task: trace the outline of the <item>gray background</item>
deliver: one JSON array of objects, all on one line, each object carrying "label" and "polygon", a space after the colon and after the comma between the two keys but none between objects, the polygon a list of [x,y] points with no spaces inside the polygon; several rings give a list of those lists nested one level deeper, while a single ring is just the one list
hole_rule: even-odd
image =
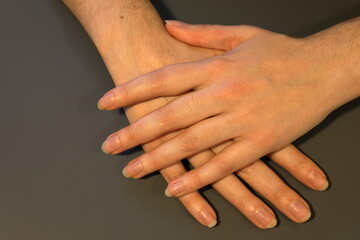
[{"label": "gray background", "polygon": [[[360,200],[359,175],[360,165],[358,157],[360,153],[360,100],[355,100],[335,112],[325,122],[298,141],[297,145],[325,169],[332,183],[328,191],[321,193],[309,190],[280,169],[274,166],[284,178],[312,204],[315,215],[307,224],[294,224],[277,211],[280,223],[276,229],[268,231],[257,229],[212,189],[203,192],[219,213],[220,225],[212,230],[198,225],[176,199],[168,199],[162,194],[166,185],[160,174],[139,181],[123,179],[121,170],[125,163],[142,152],[137,151],[121,156],[107,156],[101,152],[100,145],[108,134],[127,124],[126,118],[120,112],[101,112],[97,110],[96,103],[99,97],[112,86],[112,81],[94,46],[78,22],[60,1],[38,0],[34,1],[0,0],[0,111],[0,240],[49,240],[178,239],[358,239],[359,232]],[[172,17],[193,23],[250,24],[296,36],[307,35],[344,20],[360,15],[360,4],[358,0],[299,0],[295,1],[225,0],[205,0],[189,1],[167,0],[158,6],[166,18]]]}]

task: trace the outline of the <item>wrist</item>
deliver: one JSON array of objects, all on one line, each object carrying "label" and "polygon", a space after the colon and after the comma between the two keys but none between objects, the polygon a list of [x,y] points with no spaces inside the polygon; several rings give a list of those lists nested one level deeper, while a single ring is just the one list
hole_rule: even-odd
[{"label": "wrist", "polygon": [[360,49],[360,33],[358,30],[360,27],[360,17],[340,24],[309,37],[310,44],[313,46],[313,52],[318,56],[317,63],[322,69],[321,77],[325,84],[321,85],[327,91],[326,100],[329,105],[330,112],[336,109],[346,103],[360,96],[360,63],[358,53]]}]

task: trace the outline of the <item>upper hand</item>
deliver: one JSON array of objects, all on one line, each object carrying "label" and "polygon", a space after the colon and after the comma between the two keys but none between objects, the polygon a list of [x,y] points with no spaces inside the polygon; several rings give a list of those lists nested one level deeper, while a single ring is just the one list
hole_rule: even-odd
[{"label": "upper hand", "polygon": [[185,42],[203,47],[222,49],[228,52],[216,57],[194,63],[176,64],[140,77],[111,91],[108,95],[113,94],[115,101],[108,108],[126,106],[160,96],[179,95],[194,90],[159,109],[143,117],[129,126],[119,131],[116,136],[121,144],[115,145],[111,138],[103,145],[105,151],[116,153],[152,140],[168,132],[188,127],[183,133],[133,161],[125,169],[125,173],[129,176],[137,178],[172,164],[182,159],[231,139],[235,142],[226,148],[205,164],[170,183],[167,192],[170,196],[180,196],[220,179],[250,164],[263,156],[281,149],[316,125],[330,112],[325,98],[318,92],[325,87],[319,79],[323,73],[313,67],[316,63],[311,55],[304,58],[306,47],[301,41],[253,27],[245,26],[230,27],[216,26],[199,27],[193,26],[180,27],[168,26],[168,31]]},{"label": "upper hand", "polygon": [[[144,80],[144,77],[142,78],[137,79],[135,82],[127,84],[121,86],[116,90],[111,91],[111,93],[115,93],[115,97],[116,99],[121,101],[120,104],[114,104],[107,109],[112,109],[121,106],[129,105],[135,103],[155,97],[161,94],[170,95],[175,95],[183,93],[193,88],[198,90],[205,89],[211,85],[212,84],[217,83],[221,83],[220,81],[216,81],[216,79],[209,79],[214,81],[213,82],[209,82],[207,87],[207,83],[202,85],[202,86],[191,87],[191,86],[184,86],[186,85],[187,84],[180,84],[184,82],[178,82],[180,89],[181,87],[185,87],[187,88],[182,90],[176,89],[175,82],[166,86],[165,85],[167,80],[166,75],[162,77],[164,78],[159,78],[149,77]],[[115,153],[119,152],[127,148],[132,145],[130,144],[136,145],[140,143],[144,143],[154,139],[160,136],[164,133],[169,132],[183,127],[177,127],[175,122],[175,126],[170,124],[174,124],[172,121],[168,121],[168,123],[165,127],[166,127],[165,131],[160,131],[162,130],[158,128],[152,129],[150,129],[157,125],[158,123],[154,117],[158,114],[157,111],[152,112],[154,113],[148,115],[144,118],[140,120],[135,122],[134,124],[127,128],[122,130],[116,134],[115,134],[118,139],[118,137],[123,138],[120,140],[125,140],[121,142],[125,145],[121,146],[114,146],[116,147],[115,151],[109,151],[107,152]],[[163,144],[158,148],[162,149],[166,149],[169,143],[180,137],[175,137],[172,140],[166,143]],[[148,81],[150,80],[152,91],[151,89],[148,93],[147,91],[149,85],[144,84],[146,85],[141,85],[143,81]],[[219,143],[223,142],[226,140],[231,139],[235,139],[235,143],[232,143],[230,146],[235,144],[236,146],[237,142],[235,137],[228,137],[230,138],[217,142]],[[248,28],[255,31],[259,31],[259,35],[262,34],[269,33],[258,29],[254,29]],[[183,110],[188,110],[191,116],[189,117],[196,117],[196,114],[193,115],[193,112],[191,112],[191,108],[187,109],[180,109]],[[175,103],[178,102],[182,103],[181,102],[180,100],[185,97],[180,97],[172,102],[170,105]],[[156,151],[157,147],[155,150],[149,152],[155,157],[157,157],[156,154],[160,150]],[[131,137],[129,136],[133,136],[133,141],[126,141],[123,137]],[[156,76],[158,76],[158,77],[162,75],[164,71],[157,71],[156,74],[161,74]],[[190,133],[188,129],[185,132],[179,135],[181,137],[182,135]],[[146,174],[146,172],[143,172],[142,174],[134,176],[136,177],[140,177]],[[196,80],[196,79],[192,80],[190,77],[185,80],[193,81],[194,85]],[[106,151],[110,149],[105,149],[110,146],[105,144],[104,145],[104,150]],[[220,116],[224,113],[219,112],[219,113],[212,114],[214,115],[218,114],[218,116]],[[170,71],[172,67],[168,67],[166,72]],[[218,86],[223,86],[221,85],[222,84],[218,85],[215,84],[215,91],[217,87]],[[211,61],[209,60],[205,61],[199,63],[205,63]],[[190,75],[194,73],[190,71],[188,72],[190,73],[185,73]],[[198,147],[197,149],[192,149],[198,152],[200,151]],[[160,113],[165,109],[167,108],[162,108],[161,110],[160,108]],[[194,120],[194,118],[188,120],[193,121],[197,121],[199,120]],[[211,114],[207,116],[202,118],[210,117],[212,113],[209,113]],[[161,127],[161,125],[165,122],[159,122]],[[173,147],[170,147],[170,150],[174,149],[174,145]],[[159,157],[164,157],[162,158],[166,159],[166,156],[161,156]],[[122,92],[126,92],[126,95],[122,94]],[[143,159],[148,154],[144,154]],[[159,165],[158,163],[158,168],[163,168]],[[170,90],[170,92],[165,92],[166,90]],[[267,153],[264,154],[258,157],[260,157],[267,154]],[[128,172],[125,171],[126,174],[129,174],[129,170]],[[177,93],[171,92],[172,91],[177,91]],[[211,147],[218,144],[213,144],[215,145],[208,146]],[[174,87],[171,91],[170,87]],[[186,105],[187,107],[191,107],[190,105]],[[178,159],[178,156],[175,156],[176,159]],[[218,154],[222,156],[223,153]],[[168,164],[169,163],[164,162],[164,164]],[[251,160],[247,163],[250,164]],[[170,75],[173,77],[176,75]],[[197,91],[193,92],[197,94]],[[186,98],[190,94],[187,94]],[[251,102],[251,99],[247,101]],[[234,116],[236,116],[236,110]],[[132,130],[136,130],[133,133]],[[157,131],[159,131],[159,134],[157,134]],[[157,161],[153,161],[154,164]],[[234,170],[234,171],[239,169],[241,168],[239,168]],[[227,98],[228,96],[223,95]],[[167,119],[170,120],[175,120],[173,119]],[[221,90],[223,89],[219,88],[217,88]],[[193,123],[188,123],[189,125]],[[145,129],[141,127],[146,127]],[[223,128],[218,128],[223,130]],[[215,46],[210,46],[213,47],[217,47]],[[275,150],[279,150],[280,148],[279,149],[275,149]],[[184,64],[184,66],[186,65],[188,64]],[[227,99],[223,99],[221,100],[225,100]],[[226,107],[224,104],[222,105]],[[181,112],[179,111],[179,113],[183,113]],[[151,164],[149,161],[149,165]],[[179,110],[174,109],[177,111]],[[203,133],[207,134],[206,132]],[[206,106],[206,104],[203,105]],[[232,106],[235,107],[235,105]],[[169,117],[169,115],[166,116]],[[202,134],[201,131],[200,134]],[[153,136],[150,135],[153,134]],[[171,152],[168,153],[171,154]],[[185,153],[188,154],[188,152]],[[152,169],[155,170],[155,168]],[[178,65],[179,66],[182,64]],[[225,86],[226,88],[226,83]],[[216,105],[215,103],[214,106]],[[144,137],[145,134],[145,139]],[[207,165],[206,163],[205,166]]]}]

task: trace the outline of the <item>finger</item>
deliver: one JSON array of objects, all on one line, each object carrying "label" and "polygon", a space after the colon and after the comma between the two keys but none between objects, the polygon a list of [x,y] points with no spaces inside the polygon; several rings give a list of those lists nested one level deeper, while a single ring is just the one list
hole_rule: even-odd
[{"label": "finger", "polygon": [[310,209],[308,205],[296,192],[291,189],[268,167],[261,161],[259,160],[242,170],[238,171],[237,174],[252,187],[252,188],[274,204],[278,209],[288,217],[294,221],[301,223],[306,221],[310,218],[311,214]]},{"label": "finger", "polygon": [[[295,192],[284,183],[273,170],[272,170],[264,163],[260,160],[259,160],[235,173],[240,177],[250,185],[250,187],[259,193],[268,200],[287,216],[291,219],[296,222],[304,222],[310,217],[311,213],[309,208],[306,202]],[[215,152],[220,152],[224,148],[232,143],[230,141],[224,144],[211,149]],[[294,153],[288,152],[290,156]]]},{"label": "finger", "polygon": [[[196,191],[183,196],[179,198],[179,199],[192,216],[200,223],[205,226],[212,227],[216,225],[216,213],[206,200]],[[160,170],[160,172],[167,182],[169,182],[183,175],[186,171],[182,163],[177,163],[169,167]],[[177,131],[166,135],[160,138],[146,144],[143,147],[145,151],[149,151],[162,143],[171,139],[181,133],[181,131]],[[200,154],[195,155],[191,158],[195,161],[206,161],[209,160],[204,158],[204,153],[206,156],[206,152],[213,153],[210,151],[205,151],[202,155]]]},{"label": "finger", "polygon": [[[276,218],[272,210],[257,197],[236,177],[232,173],[230,175],[211,185],[219,192],[219,193],[233,205],[246,217],[253,223],[260,228],[266,229],[275,227],[277,223]],[[210,159],[216,155],[210,151],[205,151],[205,152],[198,154],[194,157],[189,158],[190,163],[195,167],[199,167]]]},{"label": "finger", "polygon": [[317,190],[323,191],[327,189],[329,185],[328,181],[324,172],[310,159],[306,156],[293,145],[289,145],[281,150],[267,156],[270,158],[286,170],[301,182],[312,189]]},{"label": "finger", "polygon": [[[179,198],[179,199],[192,216],[200,223],[205,226],[213,227],[217,224],[216,217],[216,213],[206,200],[196,191],[183,196]],[[180,162],[176,164],[171,166],[160,171],[163,176],[167,182],[173,181],[172,180],[177,178],[186,173],[186,169],[184,167]],[[193,156],[194,159],[198,158],[198,156]]]},{"label": "finger", "polygon": [[250,141],[242,140],[235,143],[226,148],[205,164],[198,168],[188,172],[181,177],[171,182],[168,186],[165,192],[167,196],[181,196],[184,194],[191,192],[209,184],[219,180],[228,175],[251,164],[264,155],[265,150]]},{"label": "finger", "polygon": [[188,44],[201,47],[217,49],[228,51],[232,49],[243,42],[259,34],[266,32],[268,32],[264,30],[256,27],[244,25],[236,26],[207,25],[192,25],[177,21],[172,21],[168,20],[170,21],[166,21],[166,28],[169,33],[179,40]]},{"label": "finger", "polygon": [[[208,107],[213,101],[211,95],[204,91],[201,90],[196,93],[192,92],[174,100],[166,105],[151,113],[139,119],[132,124],[120,130],[116,134],[112,134],[103,144],[102,148],[105,153],[116,154],[136,146],[153,140],[169,132],[185,128],[211,116],[218,114],[220,111],[220,104],[213,104],[219,107]],[[205,128],[209,128],[211,126],[205,126]]]},{"label": "finger", "polygon": [[102,110],[110,110],[131,105],[161,96],[173,96],[182,94],[191,90],[203,84],[207,80],[211,78],[209,71],[198,71],[202,69],[203,61],[192,63],[184,63],[171,65],[155,71],[145,74],[115,88],[106,93],[98,102],[98,108]]},{"label": "finger", "polygon": [[[195,154],[203,151],[228,139],[233,137],[232,134],[234,134],[232,130],[228,128],[223,129],[219,129],[219,126],[224,126],[221,124],[226,124],[222,117],[214,117],[202,121],[192,126],[174,138],[152,150],[129,162],[127,166],[124,169],[124,176],[135,178],[140,178],[150,173],[168,166]],[[230,172],[223,176],[224,177],[232,172]]]}]

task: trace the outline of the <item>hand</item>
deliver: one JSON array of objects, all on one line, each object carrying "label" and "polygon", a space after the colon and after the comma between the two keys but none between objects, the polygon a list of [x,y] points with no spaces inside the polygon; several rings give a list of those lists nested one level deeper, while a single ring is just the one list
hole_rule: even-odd
[{"label": "hand", "polygon": [[[302,222],[307,220],[311,214],[308,206],[305,201],[292,190],[272,171],[262,161],[258,160],[257,162],[237,173],[244,180],[258,192],[268,199],[287,216],[296,222]],[[230,174],[229,176],[214,184],[214,188],[218,191],[236,207],[256,225],[261,228],[267,228],[275,226],[276,220],[271,210],[245,187],[234,175]],[[306,185],[318,190],[324,190],[327,185],[326,177],[318,167],[309,159],[292,146],[287,147],[273,156],[272,159],[282,166]],[[148,59],[155,55],[159,54],[163,57],[157,58],[153,58],[152,64],[157,63],[152,68],[159,67],[178,62],[187,62],[214,56],[214,51],[201,49],[192,47],[185,47],[177,42],[172,40],[171,44],[165,42],[161,44],[161,48],[156,50],[143,59]],[[214,212],[206,202],[202,199],[198,193],[192,193],[179,198],[198,221],[205,225],[213,226],[213,221],[203,220],[200,210],[208,211],[207,216],[216,216]],[[133,122],[138,118],[174,100],[174,98],[161,98],[149,102],[135,105],[130,108],[131,112],[130,121]],[[139,68],[143,72],[146,70],[141,67],[149,64],[142,64],[138,62],[136,69],[134,66],[116,67],[124,63],[119,64],[116,60],[123,58],[116,55],[116,57],[106,57],[109,69],[115,80],[124,76],[124,70],[127,69],[131,69],[131,74],[135,75]],[[189,158],[191,164],[196,168],[211,158],[225,146],[225,145],[213,149],[214,152],[207,151],[195,156]],[[184,169],[179,164],[165,169],[161,171],[165,178],[170,181],[185,173]],[[165,136],[153,142],[143,145],[145,150],[149,151],[180,133],[178,132]],[[99,103],[100,109],[106,99]],[[167,61],[158,64],[159,59]],[[168,45],[172,50],[168,51]],[[130,55],[123,59],[129,59]],[[130,71],[126,70],[125,75]]]},{"label": "hand", "polygon": [[158,110],[147,115],[120,131],[104,143],[104,150],[111,153],[117,153],[141,143],[147,142],[168,132],[189,127],[189,128],[177,136],[131,162],[124,170],[127,176],[138,178],[174,163],[184,158],[229,140],[234,141],[208,162],[170,183],[166,194],[173,196],[181,196],[222,178],[252,163],[261,157],[278,151],[320,122],[333,108],[333,102],[330,97],[330,89],[334,86],[328,81],[322,81],[329,72],[325,67],[331,66],[331,56],[322,56],[318,60],[316,51],[321,51],[316,44],[311,45],[312,41],[294,39],[250,26],[229,27],[213,26],[204,27],[184,26],[177,27],[168,25],[168,31],[179,39],[196,46],[222,49],[228,52],[220,56],[193,63],[177,64],[138,78],[109,92],[100,102],[104,108],[111,109],[136,103],[160,96],[169,96],[187,93]]}]

